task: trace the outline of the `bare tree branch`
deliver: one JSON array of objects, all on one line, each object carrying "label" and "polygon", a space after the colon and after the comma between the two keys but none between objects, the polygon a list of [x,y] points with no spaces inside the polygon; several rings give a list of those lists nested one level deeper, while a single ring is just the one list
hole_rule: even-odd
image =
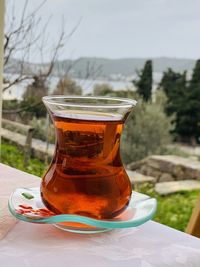
[{"label": "bare tree branch", "polygon": [[4,86],[3,91],[4,92],[11,87],[16,84],[21,82],[25,80],[30,80],[34,78],[31,76],[20,76],[18,77],[11,82],[10,82],[7,80],[8,85]]},{"label": "bare tree branch", "polygon": [[41,22],[41,17],[38,17],[38,12],[44,4],[45,4],[46,0],[42,1],[31,13],[27,14],[28,0],[26,0],[23,7],[21,17],[19,22],[17,23],[14,13],[14,2],[13,5],[11,21],[9,22],[10,26],[7,27],[7,30],[5,35],[4,48],[4,69],[12,56],[17,52],[21,51],[22,53],[31,47],[33,47],[35,43],[39,40],[44,32],[43,31],[39,32],[41,33],[35,34],[39,27]]},{"label": "bare tree branch", "polygon": [[[11,87],[15,84],[19,83],[25,80],[32,79],[33,75],[42,75],[45,80],[52,72],[55,62],[57,58],[59,49],[62,47],[66,36],[64,27],[62,27],[62,30],[57,42],[54,46],[53,52],[50,61],[48,68],[44,68],[42,64],[40,69],[37,73],[27,74],[27,68],[25,68],[26,64],[29,60],[31,55],[34,49],[37,54],[45,48],[41,49],[40,45],[37,45],[41,42],[42,45],[44,45],[43,41],[45,38],[46,31],[50,22],[50,18],[45,22],[43,28],[41,25],[42,19],[38,14],[42,6],[45,4],[46,0],[42,1],[32,12],[28,13],[28,6],[29,0],[26,0],[22,9],[20,20],[17,21],[15,17],[15,6],[13,1],[9,24],[6,29],[5,37],[4,42],[4,70],[10,67],[9,66],[10,59],[14,57],[17,53],[20,54],[21,59],[20,59],[18,67],[19,72],[14,80],[10,80],[3,90],[4,91]],[[7,13],[7,18],[9,15]],[[70,31],[70,36],[72,33]],[[40,29],[40,31],[37,30]]]}]

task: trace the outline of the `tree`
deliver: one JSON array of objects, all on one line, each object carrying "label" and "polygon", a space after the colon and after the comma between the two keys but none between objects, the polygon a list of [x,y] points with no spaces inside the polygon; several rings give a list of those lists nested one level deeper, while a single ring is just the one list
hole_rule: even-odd
[{"label": "tree", "polygon": [[48,94],[48,87],[46,85],[46,80],[39,76],[34,76],[33,78],[33,82],[29,85],[28,85],[26,90],[23,95],[23,99],[30,99],[38,101],[41,100],[42,97]]},{"label": "tree", "polygon": [[197,60],[196,64],[193,70],[193,74],[188,86],[188,89],[186,93],[186,100],[184,104],[185,104],[182,122],[184,125],[184,134],[185,134],[190,137],[191,142],[194,144],[200,141],[200,59],[198,60]]},{"label": "tree", "polygon": [[137,87],[137,91],[140,96],[146,101],[150,100],[151,96],[152,88],[152,84],[153,80],[152,75],[152,62],[151,60],[147,60],[145,64],[143,69],[138,73],[139,79],[140,80],[133,80],[133,84]]},{"label": "tree", "polygon": [[159,85],[159,88],[162,88],[169,99],[171,101],[176,100],[177,96],[181,96],[181,94],[185,92],[186,82],[186,72],[183,73],[183,74],[175,72],[170,68],[169,67],[167,71],[163,73],[163,76]]},{"label": "tree", "polygon": [[167,97],[166,107],[165,108],[167,115],[171,116],[172,115],[176,115],[176,117],[174,121],[175,125],[175,132],[179,133],[180,123],[181,123],[180,118],[181,115],[184,108],[184,103],[186,100],[186,90],[187,92],[186,83],[187,83],[186,78],[186,72],[183,73],[183,74],[175,72],[170,68],[165,72],[164,72],[163,76],[159,85],[159,88],[163,89]]},{"label": "tree", "polygon": [[200,60],[198,60],[195,67],[193,71],[192,79],[188,83],[186,79],[186,72],[182,73],[184,74],[174,72],[170,69],[166,72],[165,72],[161,81],[160,86],[165,92],[167,96],[168,100],[166,104],[166,111],[168,115],[174,115],[174,125],[175,123],[174,133],[180,137],[182,141],[186,141],[194,144],[199,141],[200,133],[200,82]]},{"label": "tree", "polygon": [[163,76],[159,85],[159,89],[163,89],[167,97],[165,108],[166,113],[169,117],[173,115],[174,119],[173,120],[174,128],[173,132],[175,135],[182,136],[182,138],[185,134],[185,130],[187,127],[184,122],[183,115],[185,113],[186,97],[187,88],[186,87],[186,71],[182,74],[177,72],[175,72],[170,68],[165,72],[164,71]]},{"label": "tree", "polygon": [[[5,23],[4,54],[4,73],[14,71],[15,74],[10,77],[6,76],[4,78],[4,84],[6,84],[2,91],[7,90],[14,85],[22,83],[25,80],[33,80],[33,84],[30,86],[34,87],[36,99],[33,99],[33,93],[30,101],[26,99],[14,109],[4,109],[3,114],[9,115],[17,113],[24,113],[25,111],[32,110],[37,107],[42,105],[42,100],[39,104],[35,85],[39,83],[40,88],[41,86],[41,80],[43,84],[43,90],[46,90],[44,85],[47,79],[52,73],[57,59],[64,46],[65,42],[68,41],[79,25],[80,20],[71,31],[67,31],[64,19],[61,20],[61,26],[60,31],[58,28],[58,35],[54,38],[56,42],[49,42],[48,29],[50,18],[45,21],[39,14],[41,9],[45,4],[47,0],[41,0],[34,10],[29,11],[29,0],[25,0],[23,5],[21,5],[21,16],[16,16],[15,4],[15,0],[9,0],[7,3]],[[28,63],[37,55],[38,60],[40,63],[35,66]],[[44,63],[45,59],[48,63]]]},{"label": "tree", "polygon": [[108,95],[112,93],[113,93],[113,88],[110,84],[104,83],[102,84],[95,84],[93,88],[93,95],[96,96],[103,96]]},{"label": "tree", "polygon": [[58,83],[56,88],[53,92],[54,95],[81,95],[82,93],[82,88],[73,80],[68,77],[64,78],[61,78]]}]

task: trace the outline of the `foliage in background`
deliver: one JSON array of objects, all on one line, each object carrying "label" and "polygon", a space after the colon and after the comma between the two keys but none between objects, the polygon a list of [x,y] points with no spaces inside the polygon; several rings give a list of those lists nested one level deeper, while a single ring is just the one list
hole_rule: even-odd
[{"label": "foliage in background", "polygon": [[42,97],[48,94],[48,88],[46,84],[46,79],[41,78],[43,77],[34,76],[33,78],[33,82],[27,86],[26,90],[23,95],[23,99],[33,99],[35,101],[41,101]]},{"label": "foliage in background", "polygon": [[64,78],[61,78],[58,83],[56,88],[53,92],[54,95],[82,95],[82,90],[81,86],[77,85],[76,81],[68,77]]},{"label": "foliage in background", "polygon": [[94,85],[93,90],[93,95],[96,96],[102,96],[117,97],[126,98],[137,99],[138,97],[137,91],[136,93],[135,91],[128,89],[124,90],[124,89],[115,91],[112,86],[106,83],[102,83],[104,84],[98,84]]},{"label": "foliage in background", "polygon": [[95,84],[93,88],[93,95],[96,96],[101,96],[108,95],[112,94],[113,90],[113,88],[110,84],[104,83],[102,84]]},{"label": "foliage in background", "polygon": [[30,124],[34,129],[33,137],[37,139],[39,139],[43,141],[47,141],[54,144],[55,142],[55,130],[53,124],[46,119],[48,118],[42,118],[38,119],[34,117],[30,122]]},{"label": "foliage in background", "polygon": [[16,168],[21,170],[38,176],[41,177],[44,173],[47,167],[44,163],[35,158],[31,158],[29,162],[28,167],[26,168],[23,167],[23,162],[24,158],[23,151],[16,146],[9,144],[9,142],[7,142],[3,141],[1,147],[1,162],[12,167]]},{"label": "foliage in background", "polygon": [[189,136],[193,144],[195,139],[197,141],[195,142],[200,142],[200,91],[200,60],[197,60],[196,64],[193,70],[193,74],[188,87],[186,94],[186,98],[184,108],[183,120],[185,121],[181,122],[185,125],[185,130],[187,126],[187,130],[186,132]]},{"label": "foliage in background", "polygon": [[161,81],[159,87],[163,89],[167,96],[168,100],[166,104],[166,113],[171,116],[173,114],[175,119],[174,120],[175,128],[174,133],[180,137],[181,141],[186,141],[195,144],[200,141],[200,79],[200,60],[197,60],[193,73],[191,80],[187,81],[186,78],[186,72],[182,73],[177,73],[170,69],[164,73]]},{"label": "foliage in background", "polygon": [[[41,117],[45,117],[46,115],[46,109],[42,102],[42,97],[46,95],[48,95],[48,87],[46,84],[46,80],[45,78],[44,80],[42,76],[34,76],[33,78],[33,82],[27,86],[26,90],[23,95],[23,99],[20,104],[21,108],[25,108],[21,113],[24,118],[25,121],[32,119],[32,117],[40,118]],[[28,108],[27,110],[26,108],[27,106]]]},{"label": "foliage in background", "polygon": [[3,100],[3,104],[2,102],[3,106],[3,108],[4,110],[15,109],[19,107],[19,101],[17,100]]},{"label": "foliage in background", "polygon": [[117,90],[115,91],[112,86],[107,87],[107,84],[99,84],[97,88],[96,92],[98,96],[103,96],[116,97],[120,97],[125,98],[136,99],[136,101],[139,97],[137,93],[137,92],[134,91],[129,89],[125,90]]},{"label": "foliage in background", "polygon": [[149,155],[156,154],[161,154],[165,153],[167,145],[171,143],[171,139],[170,132],[172,129],[171,118],[167,117],[164,111],[164,106],[163,104],[164,100],[164,96],[161,102],[161,96],[158,96],[158,102],[145,102],[140,99],[135,109],[130,116],[126,124],[122,138],[121,146],[122,156],[125,163],[128,163],[142,159]]},{"label": "foliage in background", "polygon": [[185,231],[187,225],[191,216],[192,211],[200,194],[200,190],[188,191],[183,191],[179,193],[173,194],[166,196],[161,196],[159,195],[155,192],[153,187],[149,185],[143,185],[137,190],[140,192],[156,198],[158,202],[158,206],[157,211],[154,218],[153,219],[158,222],[166,225],[181,231]]},{"label": "foliage in background", "polygon": [[166,72],[164,72],[163,76],[159,85],[159,88],[162,88],[165,93],[167,97],[166,107],[165,109],[168,116],[174,115],[174,119],[173,121],[175,128],[174,127],[174,132],[175,136],[179,136],[186,137],[188,136],[188,127],[186,122],[187,118],[187,117],[186,113],[184,116],[186,105],[187,105],[186,100],[187,99],[186,95],[187,91],[186,84],[186,73],[184,72],[183,74],[174,72],[173,70],[169,68]]},{"label": "foliage in background", "polygon": [[128,163],[142,159],[149,155],[156,154],[165,154],[167,151],[167,145],[171,143],[171,139],[170,132],[172,129],[171,118],[166,116],[164,109],[166,101],[166,97],[164,93],[160,91],[154,95],[154,102],[150,101],[146,102],[138,96],[136,92],[126,90],[128,91],[120,90],[122,91],[114,91],[104,94],[109,96],[130,98],[138,100],[138,102],[134,110],[129,117],[125,125],[125,128],[123,132],[121,143],[121,152],[124,163],[128,164]]},{"label": "foliage in background", "polygon": [[172,107],[168,106],[167,107],[167,112],[171,113],[172,112],[174,111],[173,106],[171,102],[169,101],[178,100],[173,98],[181,97],[181,95],[184,91],[185,93],[186,81],[186,72],[183,73],[183,74],[176,72],[174,72],[171,68],[167,68],[169,69],[163,73],[163,76],[160,82],[159,87],[161,87],[164,91],[166,95],[168,98],[168,104],[171,104],[172,106]]},{"label": "foliage in background", "polygon": [[147,60],[145,64],[143,69],[138,73],[139,79],[137,80],[133,80],[133,84],[135,85],[137,89],[137,93],[146,101],[150,100],[151,98],[152,89],[153,77],[153,73],[152,62],[151,60]]}]

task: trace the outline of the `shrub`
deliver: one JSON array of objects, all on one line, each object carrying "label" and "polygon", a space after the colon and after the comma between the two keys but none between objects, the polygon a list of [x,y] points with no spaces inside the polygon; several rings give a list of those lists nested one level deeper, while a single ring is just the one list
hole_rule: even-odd
[{"label": "shrub", "polygon": [[113,87],[111,85],[106,83],[101,83],[103,84],[95,84],[93,88],[93,95],[96,96],[102,96],[111,94],[113,91]]},{"label": "shrub", "polygon": [[158,97],[158,101],[154,103],[150,102],[146,102],[139,100],[134,112],[130,116],[126,124],[122,138],[122,147],[121,145],[122,156],[125,163],[130,163],[130,162],[139,160],[149,155],[154,154],[162,154],[166,151],[166,147],[171,141],[170,131],[172,128],[171,123],[171,119],[165,115],[164,110],[163,101],[160,101],[161,97]]}]

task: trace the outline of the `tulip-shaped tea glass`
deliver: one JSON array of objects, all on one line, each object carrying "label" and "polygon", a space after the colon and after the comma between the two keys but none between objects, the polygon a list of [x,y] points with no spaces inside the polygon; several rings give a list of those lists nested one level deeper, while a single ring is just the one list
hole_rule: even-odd
[{"label": "tulip-shaped tea glass", "polygon": [[[129,202],[132,191],[130,180],[125,171],[120,156],[120,139],[125,121],[131,111],[136,104],[136,100],[118,98],[100,97],[64,96],[45,96],[43,101],[53,121],[56,132],[56,147],[52,162],[42,180],[41,187],[41,196],[45,206],[56,214],[70,214],[81,215],[102,220],[105,219],[112,219],[117,216],[125,210]],[[66,226],[72,227],[76,225],[76,229],[83,226],[68,223]]]}]

